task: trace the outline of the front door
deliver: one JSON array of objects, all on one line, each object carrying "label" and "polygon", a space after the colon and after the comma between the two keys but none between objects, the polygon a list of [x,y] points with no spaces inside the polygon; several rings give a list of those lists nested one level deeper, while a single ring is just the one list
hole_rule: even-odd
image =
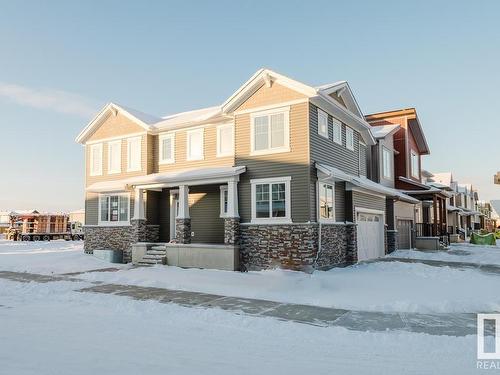
[{"label": "front door", "polygon": [[179,190],[174,190],[170,192],[170,241],[174,240],[175,238],[175,233],[176,219],[178,215],[179,206],[178,191]]}]

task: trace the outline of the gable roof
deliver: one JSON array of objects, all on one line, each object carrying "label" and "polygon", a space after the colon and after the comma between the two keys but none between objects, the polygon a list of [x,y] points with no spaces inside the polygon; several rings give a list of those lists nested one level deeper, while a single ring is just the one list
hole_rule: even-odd
[{"label": "gable roof", "polygon": [[347,81],[340,81],[332,83],[318,86],[315,89],[327,95],[336,94],[343,100],[349,110],[358,116],[364,118],[363,114]]},{"label": "gable roof", "polygon": [[[314,104],[330,112],[341,121],[347,124],[362,134],[364,142],[371,146],[376,143],[370,131],[370,126],[365,119],[358,106],[346,81],[342,81],[331,84],[315,87],[310,86],[275,72],[269,69],[260,69],[247,81],[230,96],[221,106],[223,114],[228,114],[234,111],[263,85],[270,87],[275,82],[281,85],[304,95]],[[331,93],[340,91],[343,99],[350,108],[346,108],[333,98],[329,96]]]},{"label": "gable roof", "polygon": [[418,148],[419,153],[422,155],[426,155],[430,154],[430,150],[424,133],[415,108],[407,108],[403,109],[393,110],[369,114],[364,117],[369,122],[375,122],[395,117],[402,117],[404,116],[408,118],[408,127],[412,133]]},{"label": "gable roof", "polygon": [[[374,145],[375,141],[370,130],[370,126],[364,117],[347,82],[341,81],[317,87],[313,87],[302,83],[268,69],[260,69],[228,98],[222,105],[178,113],[161,118],[127,107],[112,103],[107,104],[98,114],[82,131],[76,138],[76,142],[83,144],[95,131],[107,117],[111,113],[120,113],[126,116],[148,131],[153,131],[205,123],[214,120],[223,120],[235,111],[239,106],[259,89],[264,83],[270,87],[274,82],[300,93],[310,99],[312,103],[328,111],[337,118],[359,132],[367,145]],[[347,108],[329,95],[336,92],[345,103]]]},{"label": "gable roof", "polygon": [[97,115],[94,119],[92,119],[76,138],[76,143],[84,143],[97,129],[108,116],[110,113],[115,114],[119,113],[122,114],[142,127],[147,131],[149,131],[153,129],[152,125],[161,120],[161,118],[127,107],[116,104],[111,102],[104,107]]}]

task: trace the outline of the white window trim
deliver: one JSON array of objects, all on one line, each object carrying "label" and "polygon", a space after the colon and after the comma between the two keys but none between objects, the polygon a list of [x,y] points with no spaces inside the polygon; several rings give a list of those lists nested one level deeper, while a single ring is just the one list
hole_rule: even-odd
[{"label": "white window trim", "polygon": [[[108,193],[104,194],[99,194],[98,197],[98,226],[126,226],[130,225],[130,213],[131,209],[130,198],[130,193]],[[110,196],[126,196],[127,198],[127,203],[128,207],[127,214],[127,220],[125,221],[113,221],[115,222],[107,221],[101,221],[101,201],[102,197],[107,197]]]},{"label": "white window trim", "polygon": [[[159,164],[171,164],[175,163],[175,133],[166,133],[168,134],[163,134],[159,136]],[[163,140],[165,139],[171,139],[171,143],[172,157],[167,159],[162,159],[163,155]]]},{"label": "white window trim", "polygon": [[[204,128],[198,128],[196,129],[187,131],[186,134],[186,160],[189,161],[193,161],[204,160]],[[201,157],[191,157],[190,136],[191,135],[195,133],[201,133]]]},{"label": "white window trim", "polygon": [[[410,170],[411,176],[418,179],[420,176],[418,154],[412,149],[411,148],[410,155]],[[414,171],[413,164],[413,157],[414,155],[417,159],[416,166],[416,171]]]},{"label": "white window trim", "polygon": [[[250,127],[251,147],[250,154],[251,156],[258,155],[264,155],[278,153],[290,152],[290,127],[289,118],[290,106],[284,107],[274,108],[266,111],[254,112],[250,114]],[[281,147],[272,149],[271,147],[266,150],[255,150],[255,127],[254,118],[267,115],[267,116],[282,113],[284,114],[284,129],[285,145]],[[269,139],[269,146],[270,144],[270,139],[271,135],[269,131],[268,135]]]},{"label": "white window trim", "polygon": [[[317,183],[317,212],[318,222],[323,223],[331,223],[336,222],[336,218],[335,199],[335,183],[324,181],[319,180]],[[333,216],[332,218],[322,218],[320,212],[320,187],[322,184],[326,184],[332,186],[333,202],[332,210]]]},{"label": "white window trim", "polygon": [[[291,176],[287,176],[283,177],[268,178],[258,179],[250,179],[251,187],[251,223],[260,224],[269,224],[280,223],[284,224],[288,223],[292,223],[291,216]],[[261,184],[270,184],[273,183],[285,183],[285,217],[277,218],[270,217],[268,218],[257,218],[256,215],[256,200],[255,202],[256,185]],[[271,195],[271,188],[270,193]]]},{"label": "white window trim", "polygon": [[[121,150],[122,146],[122,141],[120,140],[115,140],[117,141],[112,141],[107,143],[108,151],[108,174],[114,174],[121,173],[121,164],[122,154]],[[118,145],[119,155],[119,165],[117,169],[112,171],[111,166],[111,146],[116,144]]]},{"label": "white window trim", "polygon": [[[318,122],[317,120],[318,126],[318,134],[323,137],[327,139],[329,138],[329,131],[328,114],[319,108],[318,107],[317,113],[318,111]],[[322,117],[326,119],[326,133],[323,133],[321,130],[320,121],[320,117]]]},{"label": "white window trim", "polygon": [[[346,127],[346,148],[352,151],[356,150],[355,149],[354,144],[354,131],[352,128],[348,127]],[[353,141],[349,142],[350,138]]]},{"label": "white window trim", "polygon": [[[391,180],[393,177],[392,165],[391,160],[391,155],[393,155],[393,152],[388,148],[384,146],[382,148],[382,176],[384,179]],[[389,155],[389,163],[387,167],[388,169],[389,175],[386,175],[385,173],[385,169],[386,165],[384,157],[384,151],[386,151]]]},{"label": "white window trim", "polygon": [[[227,192],[228,190],[228,186],[226,185],[221,185],[220,188],[220,218],[224,218],[228,216],[226,212],[224,212],[224,192]],[[229,201],[229,197],[228,195],[228,199]]]},{"label": "white window trim", "polygon": [[[101,176],[103,171],[103,166],[102,168],[103,160],[103,144],[101,143],[97,143],[99,144],[94,144],[90,145],[90,151],[89,149],[90,154],[89,157],[90,169],[89,167],[90,172],[90,176]],[[99,169],[96,171],[93,170],[94,164],[94,154],[93,150],[94,148],[98,148],[99,150],[101,162],[100,161]]]},{"label": "white window trim", "polygon": [[333,118],[333,130],[337,127],[339,130],[338,135],[339,133],[339,137],[337,140],[335,137],[335,131],[333,131],[333,141],[338,144],[341,145],[342,145],[342,123],[338,120],[335,118]]},{"label": "white window trim", "polygon": [[[142,137],[137,137],[127,138],[127,172],[131,172],[140,171],[142,170]],[[131,142],[136,140],[140,141],[139,142],[139,168],[132,168],[130,165],[130,160],[131,162],[130,155],[130,146]]]},{"label": "white window trim", "polygon": [[[219,157],[223,157],[232,156],[234,155],[235,133],[234,124],[225,124],[217,126],[216,130],[217,134],[217,149],[216,156]],[[229,152],[221,152],[221,138],[220,134],[221,130],[226,128],[231,128],[232,134],[231,140],[232,142],[231,147],[231,151]]]}]

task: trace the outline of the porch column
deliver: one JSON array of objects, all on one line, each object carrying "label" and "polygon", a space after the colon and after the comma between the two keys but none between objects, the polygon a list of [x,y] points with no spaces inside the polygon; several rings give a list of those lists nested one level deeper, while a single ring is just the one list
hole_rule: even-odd
[{"label": "porch column", "polygon": [[227,188],[227,200],[227,215],[224,219],[224,243],[227,245],[235,245],[239,244],[239,222],[238,199],[238,180],[228,181]]},{"label": "porch column", "polygon": [[177,243],[183,244],[187,244],[191,243],[191,221],[189,213],[189,187],[185,185],[179,185],[179,203],[178,214],[175,220],[176,221],[175,230],[175,235]]},{"label": "porch column", "polygon": [[134,215],[132,219],[133,220],[145,220],[144,205],[143,193],[143,189],[139,188],[135,189],[134,210]]},{"label": "porch column", "polygon": [[436,236],[437,234],[437,223],[438,225],[437,219],[438,211],[437,207],[438,201],[436,194],[434,194],[433,197],[433,231],[432,236]]}]

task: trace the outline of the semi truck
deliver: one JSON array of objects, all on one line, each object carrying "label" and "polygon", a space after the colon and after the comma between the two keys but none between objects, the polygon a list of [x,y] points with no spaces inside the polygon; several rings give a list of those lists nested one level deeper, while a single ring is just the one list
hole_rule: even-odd
[{"label": "semi truck", "polygon": [[47,241],[59,239],[70,240],[83,240],[84,236],[82,223],[78,222],[70,222],[67,214],[61,213],[41,213],[34,211],[27,213],[11,213],[10,226],[7,232],[7,239],[18,241]]}]

